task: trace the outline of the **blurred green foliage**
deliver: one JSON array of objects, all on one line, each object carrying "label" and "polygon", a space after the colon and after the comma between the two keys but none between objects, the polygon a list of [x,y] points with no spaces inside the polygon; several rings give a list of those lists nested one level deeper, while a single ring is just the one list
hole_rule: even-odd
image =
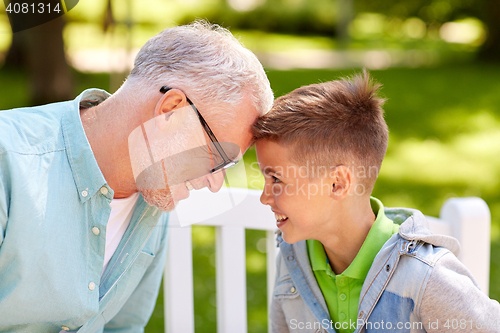
[{"label": "blurred green foliage", "polygon": [[[196,19],[202,18],[229,28],[233,31],[240,30],[254,30],[271,33],[324,36],[332,38],[336,36],[336,26],[340,9],[337,0],[207,0],[172,1],[167,4],[160,0],[152,0],[145,3],[138,0],[111,0],[113,20],[107,31],[103,30],[103,22],[106,15],[106,1],[88,0],[79,2],[77,6],[66,15],[68,26],[64,36],[69,48],[101,47],[103,46],[122,47],[126,44],[123,33],[129,26],[133,26],[133,47],[141,47],[147,38],[167,27],[190,22]],[[352,0],[356,10],[350,25],[350,34],[354,41],[396,41],[401,43],[414,42],[420,40],[441,41],[440,30],[443,23],[458,20],[463,23],[471,23],[468,30],[463,35],[475,30],[475,37],[466,43],[458,43],[478,47],[485,41],[488,24],[493,24],[488,19],[490,4],[498,0]],[[5,49],[10,40],[7,16],[0,12],[0,49]],[[68,38],[70,34],[79,38]],[[477,18],[472,23],[471,18]],[[490,30],[489,35],[495,32]]]},{"label": "blurred green foliage", "polygon": [[410,29],[418,37],[418,32],[428,30],[429,34],[438,36],[449,42],[469,44],[482,47],[478,55],[480,59],[494,62],[498,62],[500,58],[500,6],[499,0],[356,0],[355,3],[357,12],[372,12],[384,14],[387,22],[396,22],[395,29],[402,22],[409,23],[406,27],[402,26],[403,30]]},{"label": "blurred green foliage", "polygon": [[479,11],[484,10],[484,1],[478,0],[356,0],[355,4],[358,11],[382,12],[394,17],[404,18],[409,17],[419,17],[428,22],[444,22],[453,20],[465,15],[477,15]]},{"label": "blurred green foliage", "polygon": [[[213,7],[206,12],[189,14],[182,19],[181,23],[187,23],[198,17],[203,17],[207,19],[211,22],[217,23],[232,29],[251,30],[256,30],[268,32],[304,35],[321,35],[334,36],[336,27],[337,6],[336,1],[326,0],[268,0],[264,1],[248,0],[245,2],[241,0],[237,1],[232,1],[219,1],[219,5]],[[245,6],[255,3],[255,8],[249,8]]]}]

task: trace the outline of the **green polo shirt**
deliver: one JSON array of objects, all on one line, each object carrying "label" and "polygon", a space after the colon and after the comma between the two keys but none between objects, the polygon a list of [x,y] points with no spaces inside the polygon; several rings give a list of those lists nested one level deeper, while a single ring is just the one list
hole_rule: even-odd
[{"label": "green polo shirt", "polygon": [[350,333],[354,332],[350,323],[356,322],[359,299],[362,287],[371,266],[376,255],[393,234],[398,232],[400,226],[385,216],[383,204],[377,199],[371,196],[371,206],[376,216],[376,219],[369,232],[361,248],[353,261],[343,273],[337,275],[333,272],[329,263],[322,243],[316,240],[306,240],[307,247],[312,269],[325,300],[329,311],[330,317],[336,324],[336,331],[340,333]]}]

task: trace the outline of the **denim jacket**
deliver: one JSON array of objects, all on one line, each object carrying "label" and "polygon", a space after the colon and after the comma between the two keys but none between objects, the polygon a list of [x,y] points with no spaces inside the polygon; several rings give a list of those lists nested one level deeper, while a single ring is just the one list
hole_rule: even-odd
[{"label": "denim jacket", "polygon": [[[425,217],[420,211],[402,208],[385,208],[386,216],[400,225],[399,233],[392,236],[384,245],[375,258],[361,290],[356,324],[351,322],[349,327],[352,332],[406,332],[410,333],[431,332],[500,332],[500,306],[498,302],[490,299],[480,291],[469,271],[459,262],[455,255],[459,252],[459,243],[453,237],[431,234]],[[311,269],[305,240],[294,244],[285,243],[278,232],[280,252],[277,257],[277,274],[270,314],[271,318],[272,332],[335,332],[336,323],[331,321],[325,301]]]},{"label": "denim jacket", "polygon": [[81,99],[102,100],[110,95],[103,91],[92,89],[84,92],[73,101],[28,108],[0,111],[0,332],[43,333],[47,332],[76,331],[80,333],[113,332],[142,332],[154,308],[161,281],[167,248],[167,227],[168,215],[145,203],[141,195],[138,200],[131,221],[104,273],[103,268],[106,228],[111,210],[110,203],[113,198],[113,191],[106,182],[95,159],[80,120],[79,104]]}]

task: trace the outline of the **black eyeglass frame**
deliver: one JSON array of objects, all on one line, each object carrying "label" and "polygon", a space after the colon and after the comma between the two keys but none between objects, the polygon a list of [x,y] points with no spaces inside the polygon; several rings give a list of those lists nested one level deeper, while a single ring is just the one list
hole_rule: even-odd
[{"label": "black eyeglass frame", "polygon": [[[223,160],[223,162],[211,169],[210,173],[214,173],[222,169],[226,169],[231,167],[237,164],[238,160],[232,161],[234,160],[229,159],[219,142],[211,130],[208,124],[205,120],[192,101],[186,96],[186,99],[195,112],[203,128]],[[166,86],[162,86],[159,91],[164,94],[173,88]]]}]

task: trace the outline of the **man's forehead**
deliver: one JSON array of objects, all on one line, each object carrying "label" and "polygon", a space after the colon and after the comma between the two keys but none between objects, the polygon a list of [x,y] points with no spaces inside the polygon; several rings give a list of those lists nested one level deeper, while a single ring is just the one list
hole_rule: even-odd
[{"label": "man's forehead", "polygon": [[[243,100],[238,107],[236,107],[232,110],[233,114],[227,116],[231,118],[228,123],[226,120],[226,126],[218,126],[217,132],[221,134],[215,134],[218,138],[221,137],[221,141],[231,142],[237,144],[241,149],[243,154],[247,150],[253,141],[253,137],[251,129],[252,126],[258,117],[257,109],[250,103],[246,103]],[[223,122],[223,120],[224,114],[222,113],[218,115],[219,122]]]}]

